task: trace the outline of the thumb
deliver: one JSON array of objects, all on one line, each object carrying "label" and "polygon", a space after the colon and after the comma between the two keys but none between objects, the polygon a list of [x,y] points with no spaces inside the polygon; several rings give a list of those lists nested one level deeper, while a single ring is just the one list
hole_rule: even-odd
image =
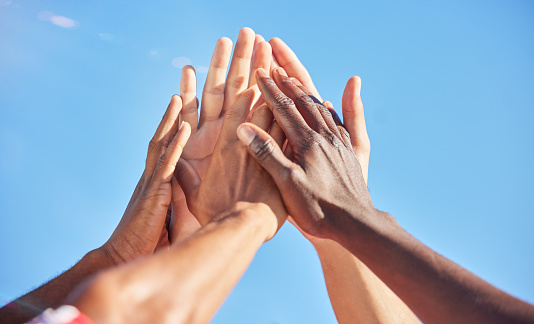
[{"label": "thumb", "polygon": [[269,173],[276,183],[279,188],[289,176],[293,170],[293,164],[284,154],[273,138],[263,130],[254,124],[244,123],[237,128],[237,135],[243,144],[245,144],[250,155]]},{"label": "thumb", "polygon": [[180,157],[175,170],[174,175],[184,194],[187,202],[190,208],[192,207],[190,205],[199,189],[201,183],[201,179],[194,167],[188,162]]}]

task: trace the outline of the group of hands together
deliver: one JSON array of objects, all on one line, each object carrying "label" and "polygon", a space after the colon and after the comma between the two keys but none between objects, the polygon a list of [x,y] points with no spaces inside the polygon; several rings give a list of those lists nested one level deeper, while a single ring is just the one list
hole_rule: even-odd
[{"label": "group of hands together", "polygon": [[239,33],[232,58],[232,41],[224,37],[219,39],[214,50],[199,106],[197,95],[195,70],[189,65],[182,69],[179,95],[174,95],[149,145],[145,168],[119,225],[101,249],[116,265],[170,246],[185,239],[210,221],[220,219],[233,210],[250,208],[259,209],[258,218],[266,223],[265,240],[272,238],[287,218],[311,241],[332,238],[337,227],[343,227],[343,218],[338,216],[340,211],[368,211],[374,209],[366,186],[370,146],[367,134],[360,95],[361,82],[358,76],[349,79],[342,97],[343,126],[330,102],[322,100],[305,68],[291,49],[280,38],[273,38],[269,42],[249,28],[242,28]]}]

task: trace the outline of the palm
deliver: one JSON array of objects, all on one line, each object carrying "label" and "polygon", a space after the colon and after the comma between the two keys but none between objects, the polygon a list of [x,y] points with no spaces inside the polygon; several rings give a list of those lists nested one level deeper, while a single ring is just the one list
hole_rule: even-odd
[{"label": "palm", "polygon": [[223,118],[220,118],[216,120],[206,122],[198,131],[193,134],[184,150],[182,157],[190,163],[195,169],[201,178],[203,178],[210,163],[214,148],[220,132]]},{"label": "palm", "polygon": [[[195,70],[190,66],[183,67],[180,85],[180,94],[184,102],[184,106],[181,117],[192,126],[192,134],[183,152],[182,156],[195,170],[200,178],[203,179],[211,162],[214,149],[220,134],[225,112],[233,105],[241,93],[249,86],[255,83],[255,79],[250,80],[249,76],[258,68],[269,68],[272,58],[271,46],[260,36],[255,34],[250,28],[243,28],[239,33],[228,75],[226,76],[232,51],[232,43],[230,39],[224,37],[219,39],[214,50],[205,84],[202,93],[202,100],[199,114],[197,95]],[[187,208],[185,197],[177,183],[173,180],[173,196],[172,200],[170,233],[171,241],[179,240],[201,226]],[[254,53],[254,59],[251,72],[251,61]]]}]

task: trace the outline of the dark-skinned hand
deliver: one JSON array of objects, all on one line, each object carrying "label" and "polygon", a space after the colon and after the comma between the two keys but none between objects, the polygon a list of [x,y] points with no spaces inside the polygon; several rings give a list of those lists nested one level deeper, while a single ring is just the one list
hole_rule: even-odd
[{"label": "dark-skinned hand", "polygon": [[244,124],[239,127],[240,138],[247,147],[249,152],[269,173],[277,184],[288,212],[303,231],[317,237],[330,238],[336,228],[342,228],[350,216],[355,213],[362,216],[362,222],[369,211],[374,211],[360,165],[352,147],[349,135],[343,127],[339,127],[328,109],[316,101],[296,83],[275,69],[272,80],[264,69],[257,72],[257,81],[263,97],[287,137],[287,149],[285,155],[277,144],[266,132],[252,124]]}]

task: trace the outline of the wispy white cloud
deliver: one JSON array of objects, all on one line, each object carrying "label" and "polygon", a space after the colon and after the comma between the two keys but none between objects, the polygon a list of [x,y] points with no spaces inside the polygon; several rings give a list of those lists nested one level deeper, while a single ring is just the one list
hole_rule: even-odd
[{"label": "wispy white cloud", "polygon": [[172,65],[177,68],[182,68],[186,65],[190,65],[192,60],[186,57],[175,57],[171,62]]},{"label": "wispy white cloud", "polygon": [[43,11],[38,14],[39,19],[44,21],[48,21],[57,26],[64,28],[70,29],[74,28],[78,26],[78,23],[74,20],[70,18],[63,16],[55,15],[53,12],[49,11]]},{"label": "wispy white cloud", "polygon": [[153,56],[158,55],[158,51],[156,50],[152,50],[148,53]]},{"label": "wispy white cloud", "polygon": [[10,0],[0,0],[0,6],[8,6],[12,4],[12,1]]}]

